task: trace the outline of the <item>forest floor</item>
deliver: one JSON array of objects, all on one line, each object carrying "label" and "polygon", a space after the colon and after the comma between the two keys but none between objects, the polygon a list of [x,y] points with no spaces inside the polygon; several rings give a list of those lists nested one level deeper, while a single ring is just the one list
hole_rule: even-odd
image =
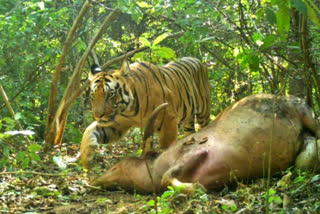
[{"label": "forest floor", "polygon": [[[222,188],[218,191],[212,191],[205,193],[199,190],[194,196],[187,196],[172,189],[157,195],[144,195],[136,193],[128,193],[122,190],[110,191],[95,189],[88,185],[88,176],[82,169],[77,158],[79,151],[79,144],[65,144],[60,150],[56,149],[49,154],[41,156],[41,161],[31,163],[30,167],[23,171],[15,172],[9,167],[0,174],[0,213],[85,213],[155,213],[155,205],[159,213],[248,213],[266,213],[266,179],[258,179],[246,182],[240,182],[236,185]],[[302,173],[292,169],[288,170],[271,179],[269,193],[269,203],[268,208],[271,213],[320,213],[320,174]],[[100,148],[96,171],[103,172],[122,158],[129,155],[136,155],[140,145],[129,140],[130,144],[125,141]]]}]

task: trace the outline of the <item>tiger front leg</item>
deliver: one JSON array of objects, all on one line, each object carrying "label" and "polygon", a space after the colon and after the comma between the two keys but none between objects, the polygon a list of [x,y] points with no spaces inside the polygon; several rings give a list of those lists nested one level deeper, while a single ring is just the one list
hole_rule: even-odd
[{"label": "tiger front leg", "polygon": [[96,150],[99,146],[99,142],[104,143],[110,143],[114,142],[118,140],[126,133],[129,128],[120,127],[116,126],[103,127],[99,126],[97,122],[95,121],[87,127],[83,135],[80,147],[80,156],[82,164],[84,168],[90,170],[93,164],[96,152]]},{"label": "tiger front leg", "polygon": [[98,137],[96,127],[97,129],[97,123],[96,121],[92,123],[86,128],[86,129],[83,135],[80,147],[80,156],[82,164],[85,169],[90,169],[95,156],[95,151],[98,146]]}]

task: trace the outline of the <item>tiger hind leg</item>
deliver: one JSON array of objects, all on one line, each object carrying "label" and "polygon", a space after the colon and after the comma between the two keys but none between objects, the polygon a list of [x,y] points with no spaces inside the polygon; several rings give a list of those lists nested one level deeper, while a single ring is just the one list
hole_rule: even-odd
[{"label": "tiger hind leg", "polygon": [[210,121],[210,112],[206,112],[205,114],[197,114],[196,117],[197,122],[201,128],[202,128],[208,125]]},{"label": "tiger hind leg", "polygon": [[167,115],[164,120],[160,131],[159,132],[160,149],[166,149],[172,144],[176,142],[178,133],[178,126],[176,117],[171,115]]},{"label": "tiger hind leg", "polygon": [[193,133],[195,133],[195,123],[194,119],[191,120],[185,123],[183,127],[184,131],[184,132],[183,136],[185,137]]}]

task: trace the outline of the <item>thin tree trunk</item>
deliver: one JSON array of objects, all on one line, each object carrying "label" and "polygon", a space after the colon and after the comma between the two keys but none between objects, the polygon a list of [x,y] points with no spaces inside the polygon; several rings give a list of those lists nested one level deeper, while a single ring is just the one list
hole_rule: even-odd
[{"label": "thin tree trunk", "polygon": [[[80,82],[82,71],[85,61],[92,49],[105,31],[113,22],[120,14],[120,11],[116,10],[112,11],[101,26],[99,30],[89,44],[87,50],[86,50],[77,64],[72,76],[66,89],[63,98],[62,98],[58,109],[51,123],[47,124],[45,137],[46,147],[44,147],[48,150],[54,145],[61,144],[63,134],[67,121],[68,111],[75,99],[83,92],[79,90],[80,86]],[[85,87],[81,87],[82,90]]]},{"label": "thin tree trunk", "polygon": [[[15,113],[12,107],[6,94],[4,89],[3,88],[1,84],[0,85],[0,91],[7,107],[10,113],[15,121],[16,125],[20,131],[23,130],[22,126],[19,121],[15,119]],[[25,136],[25,138],[29,145],[31,144],[30,140]]]},{"label": "thin tree trunk", "polygon": [[305,77],[307,82],[306,82],[308,86],[307,95],[307,100],[309,105],[313,106],[312,103],[312,82],[312,78],[314,83],[315,91],[315,97],[316,101],[320,106],[320,93],[319,95],[320,89],[320,77],[316,69],[316,67],[312,60],[310,49],[310,38],[309,38],[307,22],[306,17],[302,16],[301,27],[301,48],[303,52],[303,56],[305,69]]},{"label": "thin tree trunk", "polygon": [[78,16],[73,23],[73,24],[67,36],[67,38],[65,44],[64,43],[62,54],[59,60],[58,64],[54,73],[53,76],[50,93],[48,103],[48,112],[46,125],[45,136],[45,142],[51,144],[52,144],[53,135],[55,134],[55,130],[53,129],[52,124],[54,122],[56,107],[57,100],[58,82],[63,65],[68,52],[71,46],[74,35],[83,18],[88,10],[91,4],[88,0],[84,3],[84,4]]},{"label": "thin tree trunk", "polygon": [[[305,74],[305,69],[306,67],[304,65],[304,69],[300,67],[299,69],[293,68],[289,69],[290,71],[289,90],[289,94],[297,96],[302,98],[306,98],[307,92]],[[292,14],[293,20],[292,18],[293,24],[292,23],[293,36],[293,40],[298,41],[299,41],[301,45],[301,32],[302,28],[306,27],[305,25],[300,23],[301,19],[301,15],[300,14],[297,10],[293,9],[292,10]],[[295,54],[293,55],[289,55],[290,58],[291,56],[291,61],[299,62],[303,62],[303,56],[300,54]]]}]

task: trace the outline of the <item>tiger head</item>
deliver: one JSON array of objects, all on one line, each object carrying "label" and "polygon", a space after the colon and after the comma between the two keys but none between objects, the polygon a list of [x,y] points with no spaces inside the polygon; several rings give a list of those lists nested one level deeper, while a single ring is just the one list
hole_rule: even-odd
[{"label": "tiger head", "polygon": [[90,71],[89,76],[92,98],[92,112],[94,117],[96,121],[101,122],[107,122],[114,119],[117,114],[124,112],[129,109],[133,102],[133,96],[131,91],[127,84],[127,78],[129,70],[129,66],[127,60],[124,60],[120,69],[121,70],[115,70],[104,72],[99,66],[94,64],[91,68],[91,73]]}]

